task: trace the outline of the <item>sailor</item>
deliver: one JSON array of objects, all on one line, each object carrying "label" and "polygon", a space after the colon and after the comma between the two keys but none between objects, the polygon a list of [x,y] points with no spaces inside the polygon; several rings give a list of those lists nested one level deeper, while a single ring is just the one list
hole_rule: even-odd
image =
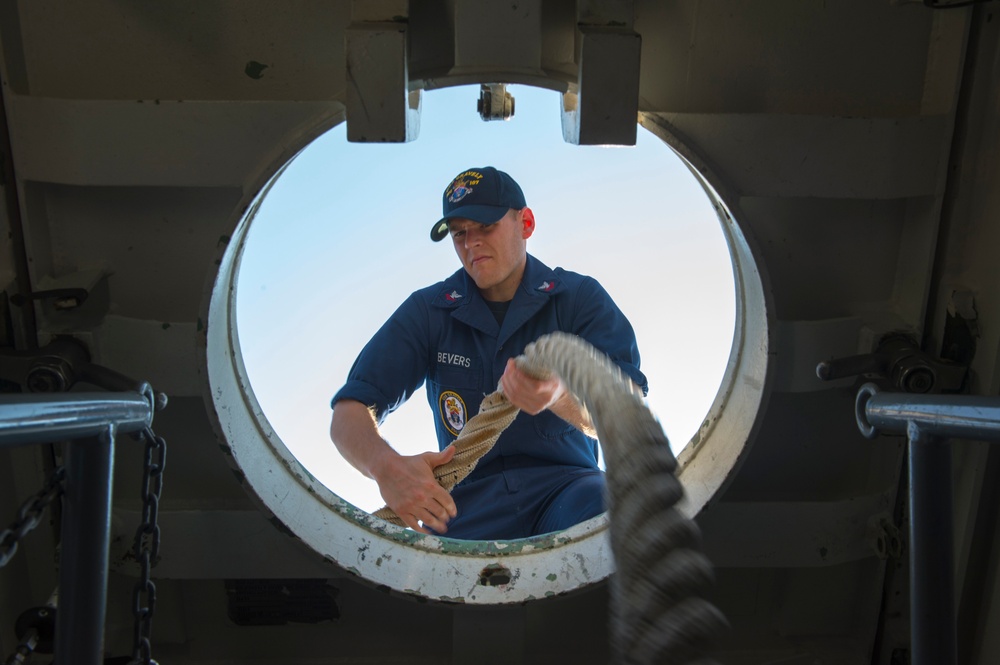
[{"label": "sailor", "polygon": [[[517,368],[513,360],[530,343],[548,332],[563,331],[577,335],[608,355],[646,393],[633,327],[596,279],[558,268],[551,269],[525,251],[537,225],[520,186],[506,173],[490,166],[465,170],[453,179],[443,193],[443,217],[431,227],[433,242],[449,235],[463,267],[441,282],[414,292],[373,336],[357,358],[344,385],[332,398],[331,438],[343,457],[363,474],[375,480],[387,505],[413,530],[465,539],[514,539],[561,530],[604,512],[604,476],[598,465],[598,444],[587,412],[558,377],[536,380]],[[432,469],[451,460],[454,441],[486,395],[496,390],[499,384],[508,400],[521,411],[468,477],[449,493],[436,482]],[[378,425],[426,382],[427,401],[435,416],[438,451],[409,456],[398,454],[379,434]]]}]

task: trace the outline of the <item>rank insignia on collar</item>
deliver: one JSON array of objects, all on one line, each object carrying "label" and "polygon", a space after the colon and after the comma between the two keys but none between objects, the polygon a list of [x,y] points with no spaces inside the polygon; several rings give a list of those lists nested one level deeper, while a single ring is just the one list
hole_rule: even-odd
[{"label": "rank insignia on collar", "polygon": [[454,290],[450,293],[444,294],[445,299],[449,302],[454,302],[463,297],[462,294],[458,293],[457,290]]},{"label": "rank insignia on collar", "polygon": [[551,281],[546,280],[539,286],[538,286],[536,290],[544,292],[550,292],[556,285],[555,281],[549,282]]}]

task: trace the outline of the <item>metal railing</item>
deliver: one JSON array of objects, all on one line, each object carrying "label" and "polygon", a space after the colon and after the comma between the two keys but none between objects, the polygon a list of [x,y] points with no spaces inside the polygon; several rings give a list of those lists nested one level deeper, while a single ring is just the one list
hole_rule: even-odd
[{"label": "metal railing", "polygon": [[861,386],[856,399],[856,419],[861,432],[870,439],[881,434],[906,434],[909,442],[910,566],[911,642],[912,665],[955,665],[957,661],[956,620],[954,586],[952,463],[948,439],[953,437],[983,441],[1000,441],[1000,398],[960,395],[922,395],[880,392],[873,383]]},{"label": "metal railing", "polygon": [[148,384],[140,384],[138,392],[3,395],[0,399],[0,448],[66,440],[62,527],[60,536],[59,607],[56,619],[55,662],[83,665],[97,665],[103,662],[103,644],[108,574],[114,448],[116,434],[142,431],[151,426],[156,399]]}]

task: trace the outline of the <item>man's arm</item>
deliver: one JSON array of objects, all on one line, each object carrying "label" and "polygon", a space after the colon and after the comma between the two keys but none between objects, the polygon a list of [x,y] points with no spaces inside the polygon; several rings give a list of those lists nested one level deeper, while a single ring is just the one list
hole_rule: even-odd
[{"label": "man's arm", "polygon": [[355,400],[344,399],[337,402],[334,408],[330,431],[331,439],[343,457],[364,475],[376,481],[382,497],[407,525],[417,531],[428,533],[420,522],[439,533],[446,533],[446,523],[457,515],[457,509],[451,495],[439,485],[433,474],[434,468],[450,461],[456,451],[452,445],[440,452],[428,452],[413,456],[400,455],[380,436],[374,414],[367,406]]}]

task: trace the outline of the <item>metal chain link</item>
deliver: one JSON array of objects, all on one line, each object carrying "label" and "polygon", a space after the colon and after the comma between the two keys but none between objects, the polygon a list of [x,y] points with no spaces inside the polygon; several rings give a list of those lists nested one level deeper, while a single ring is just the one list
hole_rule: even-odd
[{"label": "metal chain link", "polygon": [[156,602],[156,588],[150,576],[151,568],[159,560],[160,531],[158,523],[158,506],[162,488],[162,475],[165,463],[166,441],[157,435],[147,426],[140,435],[146,441],[141,492],[143,502],[142,519],[135,533],[133,553],[140,566],[140,576],[133,589],[132,611],[135,618],[133,655],[129,665],[158,665],[151,657],[151,628]]},{"label": "metal chain link", "polygon": [[38,633],[34,630],[30,630],[21,641],[16,650],[4,663],[4,665],[24,665],[29,663],[38,643]]},{"label": "metal chain link", "polygon": [[29,663],[37,645],[38,639],[37,632],[30,631],[21,642],[14,653],[5,661],[4,665],[24,665]]},{"label": "metal chain link", "polygon": [[4,567],[17,551],[19,541],[29,532],[36,528],[40,522],[42,515],[51,502],[63,494],[63,481],[65,474],[63,467],[57,467],[41,489],[32,497],[23,503],[18,512],[17,517],[9,527],[0,533],[0,568]]}]

